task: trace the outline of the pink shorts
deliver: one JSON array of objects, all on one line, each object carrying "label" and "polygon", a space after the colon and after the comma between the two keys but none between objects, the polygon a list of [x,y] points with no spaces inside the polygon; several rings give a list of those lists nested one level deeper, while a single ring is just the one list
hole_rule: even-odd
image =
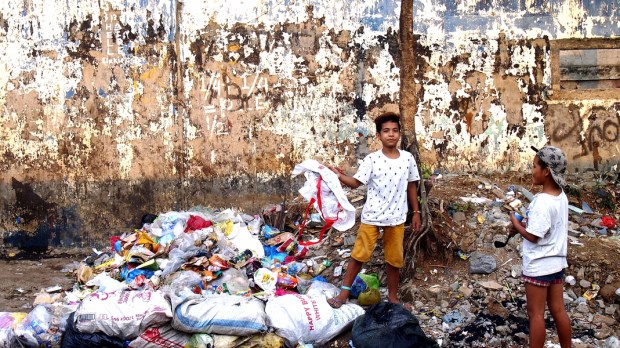
[{"label": "pink shorts", "polygon": [[521,275],[520,279],[524,282],[543,287],[548,287],[553,284],[563,284],[564,280],[564,270],[553,274],[540,276],[532,277]]}]

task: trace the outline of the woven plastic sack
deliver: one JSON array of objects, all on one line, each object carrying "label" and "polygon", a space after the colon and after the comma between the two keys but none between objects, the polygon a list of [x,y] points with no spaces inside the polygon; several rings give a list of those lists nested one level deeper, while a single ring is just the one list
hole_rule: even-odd
[{"label": "woven plastic sack", "polygon": [[75,315],[76,327],[79,332],[86,333],[102,332],[108,335],[126,340],[131,340],[136,338],[146,329],[153,326],[159,326],[169,322],[172,317],[171,306],[161,293],[147,290],[141,291],[120,291],[109,293],[104,292],[91,294],[83,300]]},{"label": "woven plastic sack", "polygon": [[348,303],[344,304],[338,309],[333,309],[327,302],[326,298],[321,296],[315,298],[305,295],[291,294],[269,299],[265,308],[271,327],[275,328],[275,333],[285,339],[288,346],[293,347],[299,344],[313,344],[322,345],[351,326],[354,319],[363,314],[364,310],[360,306]]},{"label": "woven plastic sack", "polygon": [[129,348],[186,348],[193,335],[176,330],[168,324],[160,327],[152,327],[147,329],[135,339],[129,343]]},{"label": "woven plastic sack", "polygon": [[191,333],[223,334],[237,336],[245,336],[268,331],[264,302],[257,299],[222,294],[218,295],[198,295],[184,289],[179,293],[170,293],[174,315],[172,326],[178,330]]}]

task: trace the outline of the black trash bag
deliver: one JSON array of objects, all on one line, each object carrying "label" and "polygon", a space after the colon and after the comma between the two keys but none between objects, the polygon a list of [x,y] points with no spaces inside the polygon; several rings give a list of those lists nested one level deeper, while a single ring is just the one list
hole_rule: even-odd
[{"label": "black trash bag", "polygon": [[143,215],[141,219],[141,225],[137,228],[139,229],[143,227],[143,225],[149,223],[149,224],[154,222],[157,218],[159,216],[154,214],[148,213],[147,213]]},{"label": "black trash bag", "polygon": [[66,328],[61,341],[61,348],[83,348],[87,347],[110,348],[123,348],[128,346],[129,341],[126,342],[118,338],[110,336],[100,332],[91,334],[87,333],[81,333],[75,328],[74,319],[74,312],[68,317]]},{"label": "black trash bag", "polygon": [[352,331],[352,340],[355,348],[375,348],[380,347],[389,348],[405,348],[409,347],[432,348],[439,348],[438,344],[432,339],[426,336],[420,326],[417,318],[401,305],[387,302],[381,302],[368,308],[365,314],[359,317],[354,321]]}]

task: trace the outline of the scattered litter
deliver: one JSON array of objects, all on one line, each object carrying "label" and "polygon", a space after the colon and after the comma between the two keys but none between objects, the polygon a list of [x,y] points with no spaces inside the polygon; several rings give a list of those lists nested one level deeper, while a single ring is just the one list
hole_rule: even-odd
[{"label": "scattered litter", "polygon": [[475,204],[487,204],[493,201],[489,199],[482,197],[461,197],[459,198],[465,202],[467,202]]},{"label": "scattered litter", "polygon": [[49,293],[54,293],[62,291],[62,287],[58,285],[54,286],[52,286],[45,289],[46,292]]},{"label": "scattered litter", "polygon": [[593,214],[594,212],[591,208],[587,203],[588,202],[582,201],[582,209],[585,213],[589,214]]},{"label": "scattered litter", "polygon": [[609,216],[602,216],[601,219],[600,225],[609,228],[616,228],[617,224],[616,220],[613,217]]},{"label": "scattered litter", "polygon": [[588,300],[591,300],[597,296],[600,289],[600,286],[596,284],[592,284],[592,288],[587,290],[582,296]]},{"label": "scattered litter", "polygon": [[585,211],[572,205],[570,205],[568,206],[569,210],[570,210],[578,214],[583,214],[584,212]]}]

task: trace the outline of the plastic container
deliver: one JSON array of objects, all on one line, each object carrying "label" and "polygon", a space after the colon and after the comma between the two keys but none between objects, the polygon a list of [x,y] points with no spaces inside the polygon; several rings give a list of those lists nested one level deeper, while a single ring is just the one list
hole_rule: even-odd
[{"label": "plastic container", "polygon": [[516,219],[520,222],[525,218],[520,214],[516,212],[515,211],[514,215]]}]

